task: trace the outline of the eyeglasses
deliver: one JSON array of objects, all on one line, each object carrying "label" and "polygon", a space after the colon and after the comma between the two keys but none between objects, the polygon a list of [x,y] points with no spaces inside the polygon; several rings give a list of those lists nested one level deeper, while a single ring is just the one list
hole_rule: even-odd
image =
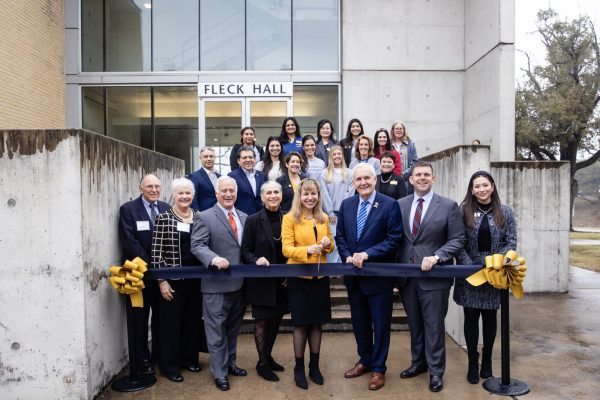
[{"label": "eyeglasses", "polygon": [[376,132],[376,134],[382,132],[388,133],[387,129],[383,128],[379,128]]}]

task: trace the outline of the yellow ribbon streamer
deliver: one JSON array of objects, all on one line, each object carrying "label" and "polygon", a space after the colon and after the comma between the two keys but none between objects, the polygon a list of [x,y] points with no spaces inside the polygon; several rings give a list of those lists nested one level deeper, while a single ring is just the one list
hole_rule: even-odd
[{"label": "yellow ribbon streamer", "polygon": [[523,295],[523,290],[522,283],[526,275],[527,268],[523,257],[519,257],[516,251],[510,250],[503,256],[500,254],[495,254],[485,257],[485,268],[470,276],[465,280],[474,286],[479,286],[486,282],[498,289],[510,289],[516,299],[520,299]]},{"label": "yellow ribbon streamer", "polygon": [[109,268],[110,276],[108,280],[111,286],[122,294],[130,295],[132,307],[143,308],[143,300],[142,289],[145,287],[143,281],[144,274],[147,270],[147,263],[137,256],[133,261],[126,260],[123,266],[112,266]]}]

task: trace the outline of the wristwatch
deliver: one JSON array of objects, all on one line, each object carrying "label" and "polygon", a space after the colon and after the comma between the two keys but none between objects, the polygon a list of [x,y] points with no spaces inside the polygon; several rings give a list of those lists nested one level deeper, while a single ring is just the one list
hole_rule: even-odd
[{"label": "wristwatch", "polygon": [[435,261],[439,263],[440,261],[440,257],[438,255],[434,254],[434,258],[437,260]]}]

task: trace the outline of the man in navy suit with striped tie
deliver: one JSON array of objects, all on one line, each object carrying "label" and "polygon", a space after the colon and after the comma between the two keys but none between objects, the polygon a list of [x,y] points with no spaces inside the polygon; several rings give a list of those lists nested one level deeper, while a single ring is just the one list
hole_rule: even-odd
[{"label": "man in navy suit with striped tie", "polygon": [[[353,184],[358,194],[343,201],[340,208],[335,239],[341,259],[356,268],[363,268],[364,261],[375,262],[392,262],[402,236],[402,217],[397,203],[391,198],[375,191],[376,175],[374,168],[368,164],[360,164],[353,169]],[[395,278],[370,276],[355,277],[349,276],[344,278],[347,289],[351,312],[351,317],[359,358],[358,362],[344,374],[346,378],[355,378],[371,370],[372,374],[367,387],[371,390],[378,390],[385,385],[386,362],[389,349]]]},{"label": "man in navy suit with striped tie", "polygon": [[[149,174],[141,180],[139,188],[141,195],[135,199],[120,206],[119,231],[119,237],[122,248],[123,260],[132,260],[136,257],[140,257],[149,265],[151,261],[151,247],[155,216],[171,208],[168,204],[158,200],[161,192],[161,182],[155,175]],[[150,374],[154,373],[149,359],[158,359],[158,297],[159,293],[158,286],[155,280],[145,280],[145,289],[143,290],[144,302],[144,308],[132,308],[134,331],[135,358],[129,362],[135,362],[139,374]],[[152,358],[148,348],[148,321],[150,309],[152,309],[151,329],[152,333]],[[131,307],[129,297],[127,296],[127,307]]]}]

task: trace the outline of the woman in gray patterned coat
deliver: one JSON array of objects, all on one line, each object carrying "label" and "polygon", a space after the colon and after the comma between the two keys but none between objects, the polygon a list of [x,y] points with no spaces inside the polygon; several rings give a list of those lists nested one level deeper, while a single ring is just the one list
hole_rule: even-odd
[{"label": "woman in gray patterned coat", "polygon": [[[517,241],[516,224],[512,209],[508,206],[502,205],[492,176],[487,171],[478,171],[472,175],[461,209],[466,229],[467,240],[464,248],[459,255],[459,262],[464,265],[471,265],[484,264],[485,256],[498,253],[504,254],[509,250],[516,250]],[[480,378],[492,378],[492,352],[497,328],[496,318],[497,310],[500,306],[500,291],[487,283],[477,287],[472,286],[463,279],[456,279],[453,298],[456,303],[464,307],[464,332],[469,362],[467,380],[473,384],[477,384]],[[481,368],[478,374],[478,360],[479,354],[477,350],[479,335],[479,321],[480,315],[482,320],[483,342]]]}]

